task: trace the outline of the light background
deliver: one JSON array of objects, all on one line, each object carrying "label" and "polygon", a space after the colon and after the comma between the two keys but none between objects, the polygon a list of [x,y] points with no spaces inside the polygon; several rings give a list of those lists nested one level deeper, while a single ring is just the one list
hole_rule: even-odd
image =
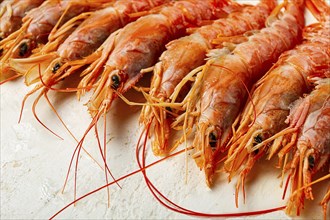
[{"label": "light background", "polygon": [[[22,78],[0,86],[1,103],[1,219],[42,219],[50,217],[73,200],[73,172],[71,172],[67,187],[63,195],[61,191],[70,159],[76,145],[74,139],[66,132],[45,101],[41,100],[37,108],[37,113],[44,123],[65,139],[60,140],[46,130],[34,119],[31,109],[31,104],[36,96],[31,97],[24,108],[22,122],[17,124],[22,98],[31,89],[24,86]],[[192,159],[188,156],[188,164],[187,183],[185,183],[185,157],[183,154],[152,167],[147,172],[151,179],[158,188],[173,201],[182,206],[197,211],[212,213],[221,213],[249,211],[276,207],[284,205],[285,201],[281,200],[282,190],[279,186],[281,180],[277,178],[280,171],[274,167],[276,161],[266,161],[258,163],[253,172],[246,181],[246,189],[247,197],[246,204],[243,204],[241,194],[239,209],[235,208],[234,197],[235,180],[228,184],[224,175],[220,175],[214,188],[210,189],[205,186],[203,173],[198,170]],[[110,186],[110,208],[107,207],[107,195],[105,189],[78,202],[76,206],[68,208],[57,218],[76,219],[192,219],[193,217],[172,212],[164,207],[152,196],[143,180],[142,174],[139,173],[120,182],[122,189],[115,185]],[[138,124],[138,118],[141,107],[129,107],[120,100],[116,100],[108,116],[107,145],[108,163],[116,178],[138,169],[135,157],[135,146],[141,130]],[[88,100],[89,94],[79,103],[74,94],[56,94],[50,93],[50,98],[63,119],[77,138],[81,138],[91,120],[86,108],[83,104]],[[90,158],[83,151],[79,162],[78,177],[78,197],[100,186],[105,184],[104,171]],[[318,204],[325,189],[325,182],[314,187],[315,193],[315,201],[311,202],[307,201],[305,210],[300,218],[311,219],[319,219],[322,215],[322,209]],[[87,150],[102,164],[94,135],[92,131],[87,137],[84,145]],[[274,213],[252,217],[250,219],[290,219],[282,210]],[[129,99],[137,101],[144,101],[136,92],[131,91],[126,95]],[[315,21],[308,12],[306,18],[307,24]],[[149,162],[157,160],[149,150],[148,157]],[[147,75],[143,81],[146,85],[151,76]],[[103,132],[103,122],[100,122],[99,131]],[[255,4],[259,1],[239,1]]]}]

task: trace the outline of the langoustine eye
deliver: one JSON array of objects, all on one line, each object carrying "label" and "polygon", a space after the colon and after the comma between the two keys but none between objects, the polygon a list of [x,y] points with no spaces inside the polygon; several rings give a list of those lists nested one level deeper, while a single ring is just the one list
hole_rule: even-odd
[{"label": "langoustine eye", "polygon": [[310,171],[314,168],[315,164],[315,158],[311,155],[309,155],[308,158],[308,168]]},{"label": "langoustine eye", "polygon": [[209,142],[210,146],[212,149],[213,150],[217,149],[216,148],[217,142],[217,138],[216,133],[215,135],[212,131],[209,135]]},{"label": "langoustine eye", "polygon": [[[253,146],[257,146],[256,145],[261,143],[263,140],[260,134],[259,134],[252,139],[254,139]],[[259,153],[259,149],[257,149],[252,152],[256,155]]]},{"label": "langoustine eye", "polygon": [[118,89],[121,82],[121,79],[119,75],[115,74],[111,76],[111,87],[114,89]]},{"label": "langoustine eye", "polygon": [[19,47],[19,56],[23,57],[24,56],[27,54],[29,47],[27,43],[25,42],[23,42]]},{"label": "langoustine eye", "polygon": [[57,63],[53,66],[52,71],[54,74],[61,66],[61,64],[59,63]]}]

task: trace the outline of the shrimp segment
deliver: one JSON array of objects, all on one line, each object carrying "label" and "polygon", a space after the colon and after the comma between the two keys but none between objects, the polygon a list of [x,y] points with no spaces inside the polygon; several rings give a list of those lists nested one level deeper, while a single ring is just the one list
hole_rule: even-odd
[{"label": "shrimp segment", "polygon": [[[289,108],[293,102],[303,95],[311,90],[311,86],[307,79],[313,76],[325,76],[329,70],[330,66],[330,51],[328,47],[330,40],[328,36],[330,26],[319,23],[308,26],[304,29],[303,38],[303,43],[299,45],[293,50],[283,53],[277,62],[265,76],[256,83],[252,96],[252,100],[249,101],[240,117],[239,125],[229,147],[228,158],[225,163],[225,168],[229,175],[230,180],[236,173],[240,174],[240,180],[237,185],[237,192],[241,183],[244,186],[244,180],[253,167],[258,158],[267,153],[269,159],[281,146],[282,137],[274,138],[269,138],[277,133],[287,127],[286,119],[289,114]],[[267,152],[268,148],[271,151]]]},{"label": "shrimp segment", "polygon": [[[150,88],[150,96],[155,98],[161,102],[165,102],[169,103],[176,100],[171,100],[175,88],[180,82],[190,71],[204,63],[207,51],[212,48],[212,41],[218,37],[226,37],[238,35],[250,30],[257,30],[263,27],[267,17],[275,6],[275,1],[271,0],[264,0],[256,6],[246,6],[242,9],[243,6],[237,6],[231,9],[238,12],[231,12],[229,16],[215,21],[210,25],[204,26],[196,30],[191,35],[172,41],[166,46],[167,50],[160,56],[160,62],[156,64],[153,73],[154,73]],[[166,155],[170,149],[168,146],[168,138],[170,131],[170,125],[173,120],[171,116],[163,107],[149,106],[144,106],[139,120],[146,126],[150,123],[152,124],[152,133],[154,140],[152,144],[152,148],[155,155]],[[149,98],[150,102],[155,99]],[[176,110],[170,108],[172,112]]]},{"label": "shrimp segment", "polygon": [[40,47],[47,42],[48,35],[52,36],[52,30],[60,26],[65,22],[73,17],[86,11],[94,10],[101,7],[105,3],[110,1],[104,0],[98,0],[94,1],[88,0],[74,0],[70,1],[62,0],[47,0],[37,8],[32,9],[23,19],[23,24],[21,28],[7,37],[7,38],[0,42],[0,47],[3,51],[0,62],[1,64],[1,72],[0,80],[2,81],[10,77],[16,73],[11,69],[7,62],[9,58],[21,58],[30,56],[33,49]]},{"label": "shrimp segment", "polygon": [[[195,138],[193,142],[195,149],[194,158],[199,168],[204,170],[206,177],[206,182],[208,186],[212,185],[214,174],[221,156],[223,152],[227,149],[227,145],[232,135],[232,127],[247,97],[249,89],[256,80],[262,76],[282,52],[292,48],[300,41],[302,28],[304,25],[304,1],[286,1],[275,9],[268,21],[268,27],[263,29],[259,32],[247,38],[247,42],[239,44],[231,50],[231,48],[225,47],[219,50],[215,50],[211,51],[209,60],[197,75],[195,82],[190,92],[184,101],[187,109],[185,114],[189,117],[195,112],[198,113],[197,120],[197,129]],[[191,126],[184,126],[191,131]],[[285,12],[280,12],[283,7]]]},{"label": "shrimp segment", "polygon": [[[70,63],[66,63],[70,61],[80,60],[94,52],[106,39],[113,32],[130,22],[135,18],[131,18],[130,14],[148,10],[167,2],[160,0],[143,0],[145,1],[137,0],[130,1],[128,0],[120,0],[115,2],[110,6],[94,12],[84,13],[70,20],[54,33],[54,37],[44,46],[38,54],[34,54],[31,58],[21,59],[12,59],[9,64],[15,71],[25,75],[25,81],[27,85],[40,81],[39,76],[39,64],[42,68],[41,73],[44,83],[50,86],[66,77],[74,71],[68,70]],[[73,32],[69,31],[77,25],[79,25]],[[84,66],[86,63],[82,63]]]},{"label": "shrimp segment", "polygon": [[28,11],[39,6],[45,0],[6,0],[1,3],[0,8],[1,6],[0,19],[0,39],[3,39],[20,28],[22,24],[22,19]]}]

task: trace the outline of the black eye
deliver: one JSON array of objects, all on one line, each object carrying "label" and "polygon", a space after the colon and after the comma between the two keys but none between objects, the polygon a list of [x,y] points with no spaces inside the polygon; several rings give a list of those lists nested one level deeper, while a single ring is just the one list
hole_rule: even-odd
[{"label": "black eye", "polygon": [[116,75],[112,75],[111,78],[112,82],[111,87],[114,89],[118,89],[118,88],[120,84],[120,77],[119,76],[115,74]]},{"label": "black eye", "polygon": [[170,112],[172,112],[172,109],[170,107],[166,107],[165,109]]},{"label": "black eye", "polygon": [[212,131],[209,135],[209,143],[212,149],[215,150],[217,141],[217,137],[216,136]]},{"label": "black eye", "polygon": [[259,148],[253,151],[254,156],[255,154],[256,156],[259,152]]},{"label": "black eye", "polygon": [[254,136],[254,141],[253,146],[254,146],[262,142],[262,138],[259,133],[255,138]]},{"label": "black eye", "polygon": [[308,168],[310,171],[314,168],[315,164],[315,158],[314,157],[310,155],[308,158],[308,162],[309,166]]},{"label": "black eye", "polygon": [[61,64],[60,63],[56,63],[52,69],[52,72],[55,73],[61,66]]},{"label": "black eye", "polygon": [[24,56],[25,56],[28,51],[28,47],[27,42],[26,44],[25,42],[21,44],[20,47],[19,52],[19,56],[23,57]]}]

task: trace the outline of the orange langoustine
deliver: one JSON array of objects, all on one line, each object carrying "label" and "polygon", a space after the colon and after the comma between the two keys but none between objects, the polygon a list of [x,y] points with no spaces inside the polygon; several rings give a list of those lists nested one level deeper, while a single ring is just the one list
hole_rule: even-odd
[{"label": "orange langoustine", "polygon": [[[92,128],[97,129],[97,123],[102,115],[106,114],[115,98],[129,89],[142,77],[144,72],[140,70],[155,65],[159,55],[165,48],[165,44],[174,39],[185,34],[186,28],[203,25],[203,21],[218,18],[225,13],[226,7],[230,6],[231,2],[226,0],[209,0],[205,1],[193,0],[183,0],[181,1],[174,1],[167,5],[162,6],[157,9],[156,13],[146,15],[120,29],[116,32],[110,35],[106,41],[107,45],[102,50],[102,55],[89,67],[82,72],[84,78],[81,83],[83,88],[95,85],[96,87],[90,100],[87,104],[89,111],[93,117],[92,121],[77,146],[72,156],[70,163],[69,170],[73,164],[74,157],[76,156],[75,166],[77,170],[81,148],[85,138]],[[94,54],[89,55],[94,57]],[[107,130],[105,125],[104,130]],[[105,159],[104,155],[101,156]]]}]

